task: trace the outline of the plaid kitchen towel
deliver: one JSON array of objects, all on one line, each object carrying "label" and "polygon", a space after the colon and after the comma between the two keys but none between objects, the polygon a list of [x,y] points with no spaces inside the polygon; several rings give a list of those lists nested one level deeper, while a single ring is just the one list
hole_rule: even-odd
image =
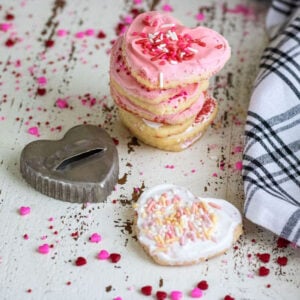
[{"label": "plaid kitchen towel", "polygon": [[245,144],[243,160],[243,177],[245,194],[246,198],[244,208],[245,216],[251,221],[300,246],[300,0],[278,0],[273,2],[266,19],[267,30],[269,34],[270,41],[262,56],[260,64],[260,71],[256,80],[250,103],[245,130]]}]

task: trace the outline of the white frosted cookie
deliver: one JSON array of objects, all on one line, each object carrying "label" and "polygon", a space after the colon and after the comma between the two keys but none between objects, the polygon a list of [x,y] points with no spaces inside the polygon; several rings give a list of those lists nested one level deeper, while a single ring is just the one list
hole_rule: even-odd
[{"label": "white frosted cookie", "polygon": [[220,199],[196,197],[186,188],[170,184],[163,184],[154,187],[144,192],[140,197],[135,206],[136,217],[135,221],[138,240],[146,251],[153,259],[157,263],[163,265],[188,265],[197,263],[221,254],[228,250],[239,237],[242,233],[242,220],[241,215],[238,209],[227,201]]}]

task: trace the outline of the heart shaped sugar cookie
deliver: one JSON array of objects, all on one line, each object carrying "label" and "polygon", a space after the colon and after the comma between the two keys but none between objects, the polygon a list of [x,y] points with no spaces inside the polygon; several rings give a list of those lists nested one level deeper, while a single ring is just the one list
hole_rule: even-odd
[{"label": "heart shaped sugar cookie", "polygon": [[186,188],[170,184],[162,184],[145,191],[141,196],[136,204],[135,210],[136,212],[136,226],[138,239],[147,253],[159,264],[164,265],[190,265],[213,257],[222,254],[231,247],[232,243],[238,239],[242,232],[242,224],[241,215],[237,208],[228,202],[221,199],[205,198],[196,197],[189,191]]},{"label": "heart shaped sugar cookie", "polygon": [[[184,96],[187,98],[193,98],[198,95],[199,96],[200,91],[206,90],[208,86],[208,82],[206,81],[194,83],[183,87],[181,86],[171,89],[159,89],[151,90],[142,86],[134,77],[132,77],[124,61],[122,54],[122,49],[123,37],[119,37],[112,48],[111,53],[110,83],[112,87],[125,96],[132,102],[140,106],[144,104],[143,108],[154,106],[164,105],[167,101],[171,107],[174,100]],[[180,105],[178,103],[174,105]]]},{"label": "heart shaped sugar cookie", "polygon": [[230,48],[225,38],[214,30],[204,27],[188,28],[184,26],[176,19],[169,14],[152,11],[138,15],[132,23],[125,34],[123,41],[123,54],[126,63],[132,75],[142,84],[149,88],[155,89],[162,88],[170,88],[191,83],[197,82],[208,79],[222,68],[230,56]]},{"label": "heart shaped sugar cookie", "polygon": [[22,175],[29,184],[42,193],[54,198],[71,202],[103,202],[112,191],[118,179],[119,166],[117,150],[111,138],[104,129],[90,125],[78,125],[69,130],[61,140],[40,140],[29,143],[23,150],[21,155],[20,167]]}]

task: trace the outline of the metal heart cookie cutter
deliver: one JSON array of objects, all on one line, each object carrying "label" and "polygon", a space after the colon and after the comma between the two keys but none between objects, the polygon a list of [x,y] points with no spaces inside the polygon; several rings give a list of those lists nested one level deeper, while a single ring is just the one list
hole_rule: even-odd
[{"label": "metal heart cookie cutter", "polygon": [[72,128],[59,140],[41,140],[32,142],[25,146],[21,153],[20,164],[21,173],[25,180],[38,191],[51,197],[65,201],[81,203],[92,202],[104,202],[112,191],[118,179],[119,171],[119,166],[118,153],[115,145],[111,138],[105,130],[96,126],[90,125],[80,125]]}]

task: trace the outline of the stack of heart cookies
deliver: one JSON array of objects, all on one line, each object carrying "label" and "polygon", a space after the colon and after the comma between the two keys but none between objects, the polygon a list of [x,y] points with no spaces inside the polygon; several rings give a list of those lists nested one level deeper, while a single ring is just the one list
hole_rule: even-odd
[{"label": "stack of heart cookies", "polygon": [[151,11],[138,15],[131,24],[124,36],[119,37],[112,48],[110,66],[110,82],[111,94],[118,108],[120,118],[125,125],[138,139],[147,144],[168,151],[180,151],[188,147],[200,138],[214,119],[217,113],[217,102],[207,92],[210,77],[220,71],[230,56],[230,48],[226,39],[213,30],[203,27],[199,27],[191,29],[184,26],[177,20],[168,14]]}]

